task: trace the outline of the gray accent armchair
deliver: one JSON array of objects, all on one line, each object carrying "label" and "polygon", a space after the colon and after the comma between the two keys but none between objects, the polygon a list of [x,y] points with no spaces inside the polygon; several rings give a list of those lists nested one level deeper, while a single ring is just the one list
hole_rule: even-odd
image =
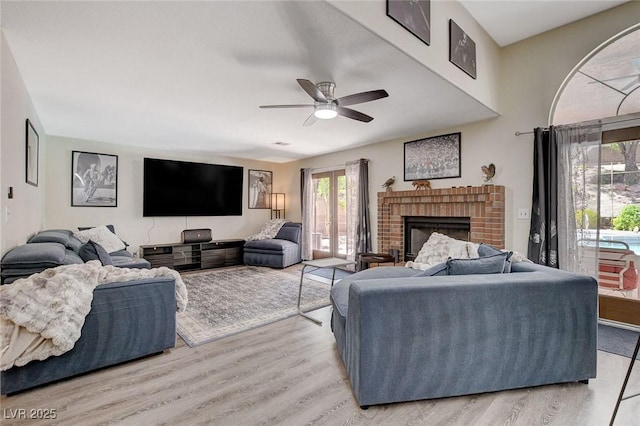
[{"label": "gray accent armchair", "polygon": [[244,263],[248,265],[259,266],[264,266],[278,268],[284,268],[301,262],[301,246],[302,224],[294,222],[286,222],[274,238],[261,240],[247,241],[244,246]]}]

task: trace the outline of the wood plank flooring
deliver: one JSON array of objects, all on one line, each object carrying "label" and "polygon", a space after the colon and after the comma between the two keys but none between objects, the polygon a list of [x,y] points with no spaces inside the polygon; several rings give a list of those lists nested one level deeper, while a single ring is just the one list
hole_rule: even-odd
[{"label": "wood plank flooring", "polygon": [[[325,321],[322,328],[298,316],[195,348],[189,348],[179,338],[177,347],[163,354],[124,364],[1,399],[1,425],[45,424],[80,425],[355,425],[366,424],[399,425],[608,425],[630,359],[598,351],[598,376],[586,385],[577,383],[556,385],[459,397],[377,406],[363,411],[357,406],[329,326],[330,308],[324,308],[311,314]],[[640,397],[622,402],[615,425],[640,425]],[[32,409],[56,410],[55,420],[10,419],[17,409],[25,409],[28,417]],[[627,396],[640,392],[640,365],[637,365],[629,382]]]}]

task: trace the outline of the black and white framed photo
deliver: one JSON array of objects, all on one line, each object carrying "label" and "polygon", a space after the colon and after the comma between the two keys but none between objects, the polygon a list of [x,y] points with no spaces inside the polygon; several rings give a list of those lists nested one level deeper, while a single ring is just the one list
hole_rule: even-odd
[{"label": "black and white framed photo", "polygon": [[253,170],[249,169],[248,190],[249,202],[248,204],[250,209],[269,209],[272,190],[273,175],[271,171],[257,170]]},{"label": "black and white framed photo", "polygon": [[117,207],[117,188],[118,166],[118,156],[114,155],[76,151],[72,151],[72,183],[71,206],[99,207]]},{"label": "black and white framed photo", "polygon": [[26,183],[37,187],[38,185],[39,150],[39,136],[33,125],[28,118],[26,121],[26,157],[25,167],[26,173]]},{"label": "black and white framed photo", "polygon": [[476,48],[475,43],[454,21],[450,19],[449,24],[450,41],[449,60],[474,79],[476,79]]},{"label": "black and white framed photo", "polygon": [[421,40],[426,44],[430,46],[430,0],[387,0],[387,15]]},{"label": "black and white framed photo", "polygon": [[427,179],[433,179],[454,178],[461,177],[461,158],[460,154],[461,140],[461,132],[443,135],[407,142],[404,145],[404,180],[407,181]]}]

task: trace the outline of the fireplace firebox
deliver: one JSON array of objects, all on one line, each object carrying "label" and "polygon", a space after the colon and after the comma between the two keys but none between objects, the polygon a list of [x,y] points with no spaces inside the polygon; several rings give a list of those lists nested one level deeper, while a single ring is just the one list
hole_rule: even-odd
[{"label": "fireplace firebox", "polygon": [[425,242],[427,241],[433,232],[437,232],[459,240],[470,241],[471,221],[469,217],[440,217],[418,216],[404,216],[404,234],[405,238],[404,245],[404,257],[405,261],[414,260]]}]

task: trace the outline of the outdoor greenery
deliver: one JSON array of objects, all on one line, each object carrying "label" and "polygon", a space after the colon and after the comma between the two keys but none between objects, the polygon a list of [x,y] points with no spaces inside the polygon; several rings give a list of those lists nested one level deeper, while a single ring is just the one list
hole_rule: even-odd
[{"label": "outdoor greenery", "polygon": [[640,205],[626,205],[622,210],[619,216],[613,219],[613,228],[617,230],[632,230],[636,227],[640,227]]},{"label": "outdoor greenery", "polygon": [[[597,228],[598,224],[598,215],[596,211],[587,208],[583,210],[578,210],[575,214],[576,224],[579,229],[593,229]],[[585,221],[585,216],[586,218],[586,224]]]}]

